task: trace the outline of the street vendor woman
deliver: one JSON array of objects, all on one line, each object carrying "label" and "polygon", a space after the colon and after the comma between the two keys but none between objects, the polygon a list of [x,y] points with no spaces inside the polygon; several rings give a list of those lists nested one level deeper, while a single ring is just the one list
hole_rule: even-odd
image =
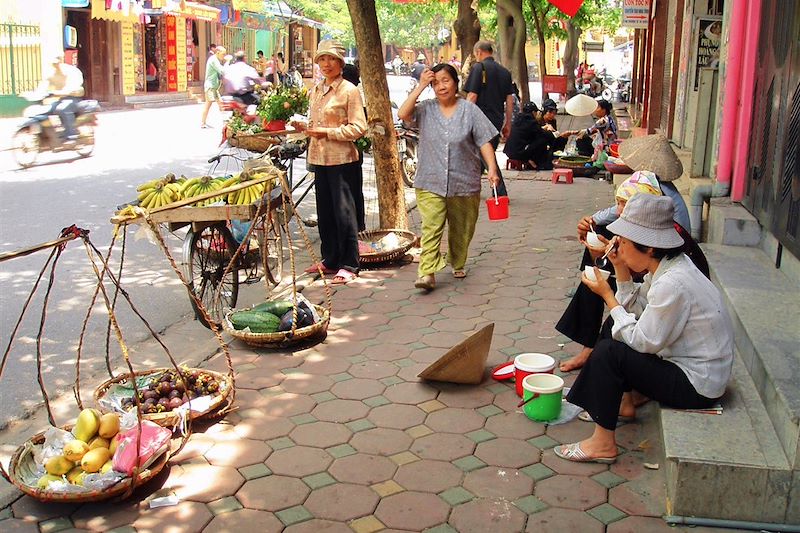
[{"label": "street vendor woman", "polygon": [[294,123],[295,127],[306,132],[310,138],[307,160],[316,169],[314,182],[321,248],[322,261],[307,268],[305,272],[311,273],[320,271],[324,274],[333,274],[332,284],[345,284],[357,277],[359,270],[359,256],[357,235],[358,227],[356,200],[356,192],[361,186],[361,171],[358,151],[353,141],[361,137],[366,130],[366,121],[361,97],[357,87],[342,77],[345,50],[337,41],[324,40],[319,43],[314,59],[324,78],[313,87],[309,96],[309,124]]},{"label": "street vendor woman", "polygon": [[[585,441],[555,447],[555,454],[564,459],[577,462],[614,463],[618,454],[615,436],[618,419],[634,417],[635,409],[631,394],[633,390],[673,408],[698,409],[711,407],[723,394],[730,377],[733,360],[733,327],[719,291],[682,251],[684,242],[675,227],[673,202],[669,197],[637,194],[628,201],[619,219],[607,226],[616,236],[609,246],[609,258],[614,266],[617,278],[616,294],[596,270],[596,282],[583,275],[582,282],[603,299],[613,319],[612,338],[599,341],[567,396],[568,401],[584,408],[595,424],[594,434]],[[633,283],[631,272],[647,272],[642,283]]]}]

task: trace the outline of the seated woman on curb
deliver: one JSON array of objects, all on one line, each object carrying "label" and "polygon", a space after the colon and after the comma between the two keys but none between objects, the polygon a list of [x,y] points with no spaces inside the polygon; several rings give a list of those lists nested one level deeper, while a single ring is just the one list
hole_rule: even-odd
[{"label": "seated woman on curb", "polygon": [[[607,282],[600,277],[594,283],[584,276],[582,282],[605,301],[614,320],[611,339],[603,339],[596,346],[567,396],[568,401],[585,409],[596,424],[593,435],[582,442],[558,446],[554,450],[556,455],[569,461],[613,463],[618,454],[614,435],[618,417],[635,415],[635,408],[629,392],[635,390],[670,407],[686,409],[708,408],[723,395],[730,376],[733,360],[733,328],[719,291],[682,251],[684,241],[673,226],[674,206],[668,197],[640,194],[631,198],[619,219],[607,227],[616,235],[609,256],[616,270],[618,288],[615,295]],[[643,283],[632,282],[631,272],[647,270]]]},{"label": "seated woman on curb", "polygon": [[538,121],[538,107],[532,102],[526,102],[522,107],[521,111],[513,121],[511,132],[504,146],[504,153],[511,159],[525,162],[530,167],[539,170],[549,170],[553,168],[551,155],[548,150],[548,141],[553,137],[544,131]]}]

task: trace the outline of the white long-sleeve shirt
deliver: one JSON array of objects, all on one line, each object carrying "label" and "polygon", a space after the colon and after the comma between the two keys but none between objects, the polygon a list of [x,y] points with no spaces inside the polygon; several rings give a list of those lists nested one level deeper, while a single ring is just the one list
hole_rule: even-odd
[{"label": "white long-sleeve shirt", "polygon": [[674,363],[682,369],[698,393],[709,398],[718,398],[723,394],[730,377],[734,351],[732,323],[718,290],[695,266],[686,255],[682,254],[672,259],[663,259],[654,274],[646,274],[642,283],[630,281],[618,282],[616,296],[619,305],[610,311],[614,321],[612,337],[639,352],[656,355]]}]

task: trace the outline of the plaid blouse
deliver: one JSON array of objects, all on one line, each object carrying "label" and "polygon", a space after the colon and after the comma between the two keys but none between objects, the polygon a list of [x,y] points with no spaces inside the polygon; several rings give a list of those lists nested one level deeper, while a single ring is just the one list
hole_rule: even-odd
[{"label": "plaid blouse", "polygon": [[362,136],[366,130],[366,120],[361,96],[356,86],[340,77],[327,87],[324,80],[316,84],[311,90],[309,97],[309,127],[330,127],[326,138],[310,138],[307,160],[310,164],[328,166],[350,163],[359,160],[358,151],[353,142]]}]

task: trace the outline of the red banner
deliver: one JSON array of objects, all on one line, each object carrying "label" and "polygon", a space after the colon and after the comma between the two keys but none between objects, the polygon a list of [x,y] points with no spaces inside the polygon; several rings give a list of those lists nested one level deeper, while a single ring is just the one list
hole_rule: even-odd
[{"label": "red banner", "polygon": [[543,87],[542,91],[545,96],[549,93],[553,93],[566,94],[567,90],[567,77],[564,75],[544,75],[542,81]]},{"label": "red banner", "polygon": [[568,16],[573,18],[583,4],[584,0],[548,0],[550,4],[551,4]]},{"label": "red banner", "polygon": [[166,29],[167,86],[168,91],[175,92],[178,90],[178,80],[177,49],[176,22],[175,17],[165,17]]}]

